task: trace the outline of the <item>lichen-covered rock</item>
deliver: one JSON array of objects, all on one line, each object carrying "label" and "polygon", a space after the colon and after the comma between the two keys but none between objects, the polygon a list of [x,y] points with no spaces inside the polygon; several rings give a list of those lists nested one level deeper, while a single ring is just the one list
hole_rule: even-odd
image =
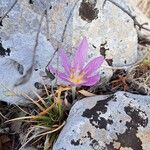
[{"label": "lichen-covered rock", "polygon": [[[30,97],[34,97],[33,91],[32,90],[39,92],[44,81],[45,83],[50,83],[50,80],[44,77],[45,76],[46,76],[45,70],[45,66],[46,66],[49,60],[49,55],[47,54],[54,52],[54,50],[52,46],[42,34],[39,35],[39,44],[37,48],[35,64],[34,63],[33,73],[31,77],[27,83],[22,85],[16,86],[15,85],[26,72],[30,67],[32,63],[33,51],[34,44],[35,40],[34,39],[36,35],[34,34],[25,34],[17,33],[16,31],[16,33],[10,36],[8,40],[2,42],[1,49],[4,49],[5,53],[3,57],[1,58],[0,59],[0,68],[1,72],[0,79],[0,87],[1,85],[0,94],[0,99],[6,101],[10,103],[24,104],[28,102],[21,94],[25,93],[32,96]],[[10,53],[7,53],[8,49],[10,49]],[[45,81],[43,80],[46,79]]]},{"label": "lichen-covered rock", "polygon": [[53,150],[128,150],[148,150],[150,146],[150,137],[149,139],[150,131],[150,121],[149,123],[150,115],[150,96],[144,96],[136,95],[124,92],[118,92],[114,94],[107,96],[98,96],[86,98],[82,100],[77,102],[73,107],[70,112],[69,117],[65,126],[61,132],[58,139],[54,145]]},{"label": "lichen-covered rock", "polygon": [[[99,51],[97,53],[100,53],[105,56],[106,60],[107,61],[109,65],[117,66],[121,66],[130,65],[136,62],[137,60],[137,36],[136,31],[133,27],[133,20],[125,13],[119,8],[110,2],[108,0],[106,3],[103,8],[103,6],[104,0],[80,0],[74,12],[73,21],[73,41],[77,41],[79,36],[87,35],[85,36],[89,37],[89,40],[92,45],[92,46],[96,48],[97,49],[93,49],[93,53],[96,53],[95,51]],[[127,4],[126,4],[124,0],[115,0],[116,4],[117,3],[125,9],[128,10]]]},{"label": "lichen-covered rock", "polygon": [[[26,0],[18,1],[12,9],[0,23],[0,71],[1,69],[0,78],[0,84],[5,85],[0,87],[0,99],[10,103],[25,103],[26,101],[19,94],[23,92],[33,97],[32,89],[40,93],[37,84],[40,85],[44,82],[50,85],[50,80],[44,76],[45,67],[53,55],[54,51],[58,48],[64,48],[69,53],[73,54],[75,46],[83,36],[87,36],[90,46],[88,57],[88,62],[93,57],[101,55],[105,56],[106,62],[102,65],[106,66],[101,68],[101,75],[107,78],[111,77],[113,71],[107,66],[109,65],[120,66],[129,65],[135,62],[137,58],[137,35],[133,25],[133,22],[129,16],[121,11],[121,10],[109,2],[106,3],[104,9],[102,9],[103,0],[76,0],[78,1],[70,0],[35,0],[37,1],[32,0],[28,1]],[[34,68],[31,78],[25,83],[18,86],[14,86],[20,78],[24,76],[32,64],[32,59],[35,55]],[[0,17],[2,17],[11,7],[16,0],[0,0]],[[36,43],[36,37],[40,22],[41,16],[45,13],[41,27],[36,52],[33,51]],[[126,8],[126,1],[118,0],[116,1]],[[57,58],[51,63],[56,66]],[[44,11],[47,10],[47,13]]]}]

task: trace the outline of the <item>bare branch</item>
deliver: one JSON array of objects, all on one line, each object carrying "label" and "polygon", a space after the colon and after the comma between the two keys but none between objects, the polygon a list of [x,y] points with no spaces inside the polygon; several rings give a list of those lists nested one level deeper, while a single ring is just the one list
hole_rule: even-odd
[{"label": "bare branch", "polygon": [[44,11],[41,17],[40,23],[39,26],[36,37],[35,44],[33,51],[33,55],[32,62],[30,68],[26,71],[25,75],[20,78],[15,84],[14,86],[18,86],[22,84],[25,84],[30,78],[32,74],[35,60],[35,55],[38,44],[39,35],[41,28],[41,27],[45,13],[45,11]]},{"label": "bare branch", "polygon": [[103,4],[103,8],[107,1],[109,1],[110,2],[119,8],[124,12],[130,17],[132,17],[130,18],[134,21],[134,25],[138,27],[140,31],[142,29],[149,31],[150,33],[150,29],[143,26],[146,25],[147,25],[147,23],[141,24],[137,21],[136,16],[132,15],[131,12],[125,9],[120,5],[116,2],[112,0],[105,0]]},{"label": "bare branch", "polygon": [[69,21],[75,8],[75,7],[77,4],[79,0],[77,0],[74,5],[71,11],[70,12],[70,13],[65,24],[61,38],[61,42],[58,42],[58,43],[57,47],[52,56],[46,67],[47,69],[48,66],[52,61],[56,53],[59,49],[59,46],[63,43],[65,34],[68,24]]},{"label": "bare branch", "polygon": [[45,13],[46,17],[46,21],[47,35],[47,40],[50,40],[50,34],[49,27],[49,23],[48,12],[51,7],[51,4],[48,4],[48,1],[46,1],[46,8]]},{"label": "bare branch", "polygon": [[15,0],[15,1],[6,13],[1,17],[0,18],[0,22],[2,22],[2,21],[8,14],[13,8],[16,4],[18,1],[19,0]]},{"label": "bare branch", "polygon": [[50,40],[50,34],[49,27],[49,23],[48,12],[48,8],[45,13],[46,13],[46,21],[47,33],[47,40]]}]

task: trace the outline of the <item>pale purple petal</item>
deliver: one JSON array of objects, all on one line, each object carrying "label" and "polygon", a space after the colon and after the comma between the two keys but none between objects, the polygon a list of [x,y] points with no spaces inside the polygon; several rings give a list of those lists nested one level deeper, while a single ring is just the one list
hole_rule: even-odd
[{"label": "pale purple petal", "polygon": [[74,59],[73,66],[75,69],[75,70],[79,69],[77,70],[81,70],[84,66],[85,61],[87,56],[88,48],[88,43],[86,38],[84,38],[81,42],[76,52]]},{"label": "pale purple petal", "polygon": [[86,79],[86,81],[81,85],[87,86],[91,86],[97,83],[100,79],[100,75],[98,74],[96,75],[95,75]]},{"label": "pale purple petal", "polygon": [[104,61],[104,57],[103,56],[99,56],[101,57],[98,57],[94,59],[87,64],[83,70],[83,72],[86,74],[84,75],[88,77],[89,76],[94,72],[96,72],[103,62]]},{"label": "pale purple petal", "polygon": [[61,73],[61,71],[58,75],[59,78],[65,81],[69,82],[69,78],[65,73]]},{"label": "pale purple petal", "polygon": [[65,72],[69,75],[70,74],[71,66],[71,62],[70,64],[67,56],[63,49],[61,49],[60,54],[61,61],[62,63],[63,68],[64,66]]},{"label": "pale purple petal", "polygon": [[54,68],[50,65],[48,67],[48,71],[49,71],[57,77],[58,77],[65,81],[68,81],[68,76],[64,73],[61,72]]},{"label": "pale purple petal", "polygon": [[59,71],[50,65],[48,67],[48,71],[55,75],[59,73]]}]

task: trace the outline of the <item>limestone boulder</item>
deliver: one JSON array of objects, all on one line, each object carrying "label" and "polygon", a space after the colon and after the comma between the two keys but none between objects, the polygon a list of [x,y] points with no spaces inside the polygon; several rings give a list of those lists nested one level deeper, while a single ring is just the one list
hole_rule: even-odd
[{"label": "limestone boulder", "polygon": [[[21,96],[22,91],[34,98],[34,96],[31,90],[32,89],[37,92],[41,92],[37,85],[42,85],[43,83],[51,85],[51,81],[49,78],[45,78],[45,68],[49,61],[53,56],[54,51],[58,48],[64,48],[71,57],[74,53],[75,49],[82,37],[87,36],[89,43],[89,53],[87,63],[91,59],[100,55],[104,56],[106,60],[100,70],[102,77],[109,79],[112,74],[111,66],[128,66],[137,61],[137,35],[132,19],[118,8],[108,1],[103,9],[103,0],[76,0],[78,1],[70,0],[30,0],[31,1],[23,0],[18,0],[10,11],[0,23],[0,86],[1,84],[0,93],[0,99],[10,103],[23,103],[29,102]],[[0,16],[3,17],[5,13],[9,10],[15,1],[16,0],[0,0]],[[15,86],[19,79],[24,76],[33,64],[33,71],[31,76],[25,83],[18,86]],[[44,15],[38,40],[38,45],[34,54],[34,48],[36,44],[36,37],[42,15]],[[125,0],[116,0],[123,7],[128,8]],[[52,66],[57,66],[57,52],[52,62]],[[34,63],[32,61],[35,56]]]},{"label": "limestone boulder", "polygon": [[75,103],[71,110],[65,126],[61,132],[55,144],[54,145],[53,150],[96,150],[148,150],[150,146],[150,137],[149,139],[150,131],[150,108],[149,110],[150,104],[150,96],[146,96],[136,95],[124,92],[118,92],[112,95],[103,96],[105,95],[85,98]]}]

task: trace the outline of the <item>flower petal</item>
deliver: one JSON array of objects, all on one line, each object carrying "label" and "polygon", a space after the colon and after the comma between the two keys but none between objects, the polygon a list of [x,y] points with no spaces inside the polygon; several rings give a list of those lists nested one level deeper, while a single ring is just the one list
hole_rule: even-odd
[{"label": "flower petal", "polygon": [[65,73],[61,73],[61,71],[58,75],[59,78],[65,81],[69,82],[69,79],[68,77]]},{"label": "flower petal", "polygon": [[96,75],[95,75],[86,79],[86,81],[81,85],[87,86],[91,86],[97,83],[100,79],[100,75],[98,74]]},{"label": "flower petal", "polygon": [[71,66],[71,62],[70,64],[67,56],[64,50],[62,49],[61,48],[60,55],[61,60],[62,64],[63,68],[64,66],[65,72],[69,75],[70,74]]},{"label": "flower petal", "polygon": [[85,73],[85,77],[86,75],[87,77],[91,75],[93,72],[97,71],[99,67],[100,67],[104,60],[104,58],[105,57],[102,56],[98,57],[94,59],[87,64],[83,70],[83,72]]},{"label": "flower petal", "polygon": [[61,78],[63,80],[68,82],[68,76],[64,73],[61,72],[54,68],[50,65],[48,67],[48,71],[55,75],[57,77]]},{"label": "flower petal", "polygon": [[50,65],[48,67],[48,71],[55,75],[56,75],[60,72],[59,71]]},{"label": "flower petal", "polygon": [[74,59],[73,66],[76,71],[77,69],[80,70],[83,68],[87,55],[88,47],[88,43],[86,37],[81,41],[81,42],[76,52]]}]

